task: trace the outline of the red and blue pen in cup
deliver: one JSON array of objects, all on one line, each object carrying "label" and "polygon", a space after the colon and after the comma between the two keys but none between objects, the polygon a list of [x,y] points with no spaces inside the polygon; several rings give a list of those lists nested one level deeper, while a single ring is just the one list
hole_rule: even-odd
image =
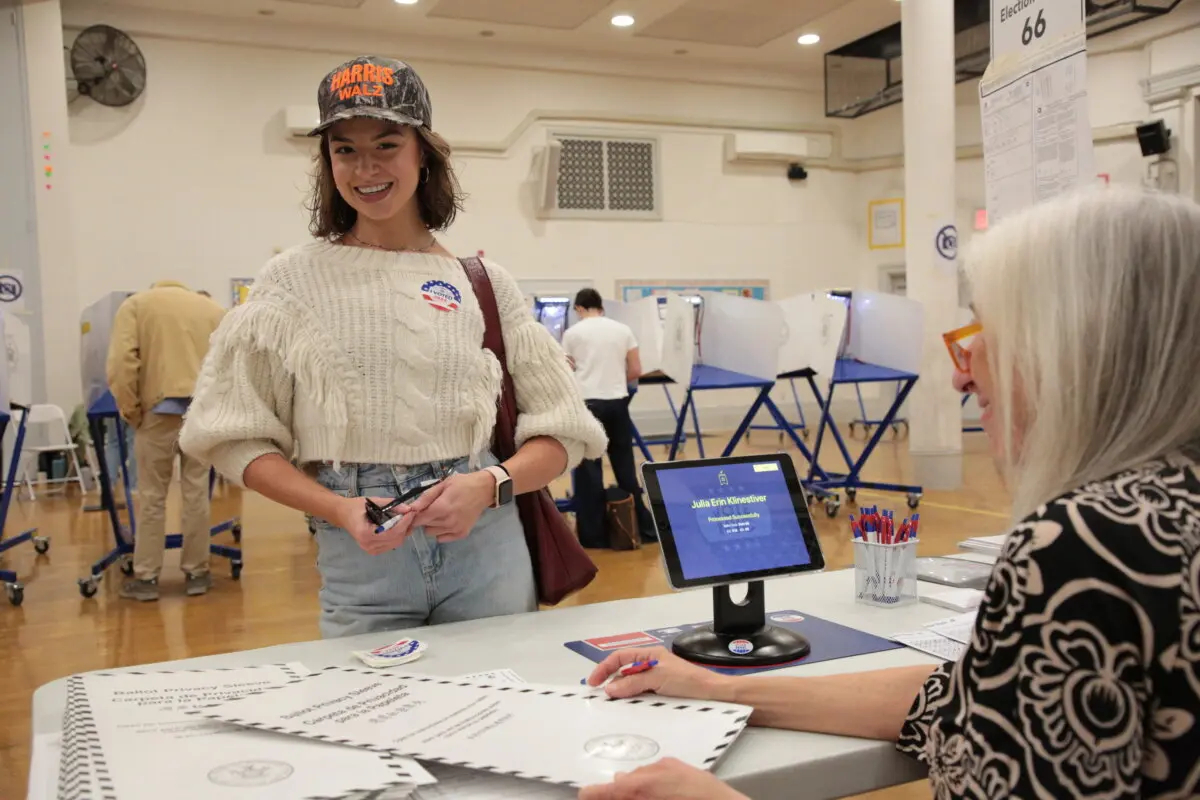
[{"label": "red and blue pen in cup", "polygon": [[859,517],[851,515],[849,519],[852,531],[855,557],[856,600],[868,604],[886,606],[906,605],[917,600],[916,546],[919,532],[920,514],[915,514],[896,525],[894,512],[873,506],[862,508]]},{"label": "red and blue pen in cup", "polygon": [[881,511],[877,506],[864,507],[858,519],[850,514],[849,519],[855,541],[861,540],[873,544],[892,545],[916,540],[918,535],[920,515],[915,513],[911,518],[905,518],[897,531],[894,521],[894,512],[886,509]]}]

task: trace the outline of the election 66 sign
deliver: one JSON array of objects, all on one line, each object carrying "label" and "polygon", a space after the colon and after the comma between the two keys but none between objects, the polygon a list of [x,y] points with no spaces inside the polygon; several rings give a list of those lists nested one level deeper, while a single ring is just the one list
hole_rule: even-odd
[{"label": "election 66 sign", "polygon": [[991,61],[1020,50],[1029,52],[1067,34],[1072,33],[1082,28],[1084,23],[1084,0],[991,0]]}]

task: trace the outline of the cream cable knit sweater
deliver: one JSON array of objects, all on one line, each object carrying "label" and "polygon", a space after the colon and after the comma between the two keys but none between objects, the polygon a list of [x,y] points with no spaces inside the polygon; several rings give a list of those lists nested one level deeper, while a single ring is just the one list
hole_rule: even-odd
[{"label": "cream cable knit sweater", "polygon": [[[239,483],[246,467],[262,454],[277,453],[298,463],[320,461],[409,465],[477,455],[490,445],[502,379],[499,362],[482,345],[484,319],[462,266],[453,258],[413,253],[389,253],[316,241],[292,249],[271,260],[257,278],[248,301],[228,314],[213,337],[181,435],[181,449]],[[599,458],[607,444],[603,430],[585,407],[561,349],[546,329],[532,318],[516,281],[500,266],[489,264],[519,409],[517,445],[535,436],[552,436],[566,447],[569,467],[585,458]]]}]

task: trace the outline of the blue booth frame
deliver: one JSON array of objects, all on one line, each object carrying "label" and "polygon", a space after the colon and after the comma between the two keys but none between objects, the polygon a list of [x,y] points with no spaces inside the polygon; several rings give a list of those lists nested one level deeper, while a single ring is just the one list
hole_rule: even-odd
[{"label": "blue booth frame", "polygon": [[[910,509],[917,509],[924,489],[920,486],[866,481],[860,479],[861,471],[881,439],[884,431],[893,423],[904,401],[919,378],[917,374],[847,359],[838,359],[827,397],[823,396],[813,376],[807,376],[810,387],[822,410],[813,452],[808,480],[811,485],[828,493],[843,489],[849,502],[855,502],[857,490],[861,488],[883,491],[907,493],[907,504]],[[831,411],[833,395],[838,385],[893,382],[899,385],[894,401],[881,419],[857,460],[852,457],[832,417]],[[825,472],[817,465],[826,429],[830,431],[845,461],[848,473]],[[840,504],[835,501],[826,501],[826,511],[829,517],[835,517]]]},{"label": "blue booth frame", "polygon": [[[98,585],[108,568],[119,561],[121,572],[127,576],[134,574],[132,558],[136,533],[136,521],[128,477],[124,425],[111,394],[107,392],[88,409],[87,416],[92,438],[99,455],[103,450],[105,435],[103,422],[107,419],[115,420],[126,506],[130,524],[126,527],[121,521],[113,493],[111,479],[105,459],[98,456],[99,480],[101,492],[101,507],[107,512],[114,540],[114,548],[92,565],[89,576],[78,580],[79,593],[85,598],[93,597],[98,592]],[[230,559],[231,575],[235,581],[240,579],[243,563],[242,548],[210,543],[210,554]],[[210,528],[211,537],[230,530],[235,541],[240,543],[242,530],[240,520],[235,517]],[[182,534],[167,534],[166,549],[179,549],[182,545]],[[214,478],[210,472],[210,495]]]},{"label": "blue booth frame", "polygon": [[[27,542],[31,542],[38,556],[47,553],[50,545],[49,537],[37,536],[38,527],[29,529],[9,539],[4,539],[3,534],[13,495],[17,491],[16,478],[19,467],[20,455],[23,446],[27,428],[27,413],[22,413],[15,438],[12,458],[7,473],[5,484],[0,495],[0,554]],[[0,569],[0,582],[5,584],[6,593],[11,605],[20,607],[24,598],[24,587],[19,581],[15,571]],[[11,413],[7,410],[0,410],[0,439],[2,439],[11,420]],[[12,409],[28,412],[28,408],[13,403]]]}]

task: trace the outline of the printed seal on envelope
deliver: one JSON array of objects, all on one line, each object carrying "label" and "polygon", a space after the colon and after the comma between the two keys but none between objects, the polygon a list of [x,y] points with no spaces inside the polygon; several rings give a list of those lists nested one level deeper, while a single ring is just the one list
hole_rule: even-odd
[{"label": "printed seal on envelope", "polygon": [[284,762],[270,760],[254,760],[230,763],[213,769],[207,774],[210,782],[219,786],[238,788],[265,787],[288,779],[294,772],[293,766]]}]

